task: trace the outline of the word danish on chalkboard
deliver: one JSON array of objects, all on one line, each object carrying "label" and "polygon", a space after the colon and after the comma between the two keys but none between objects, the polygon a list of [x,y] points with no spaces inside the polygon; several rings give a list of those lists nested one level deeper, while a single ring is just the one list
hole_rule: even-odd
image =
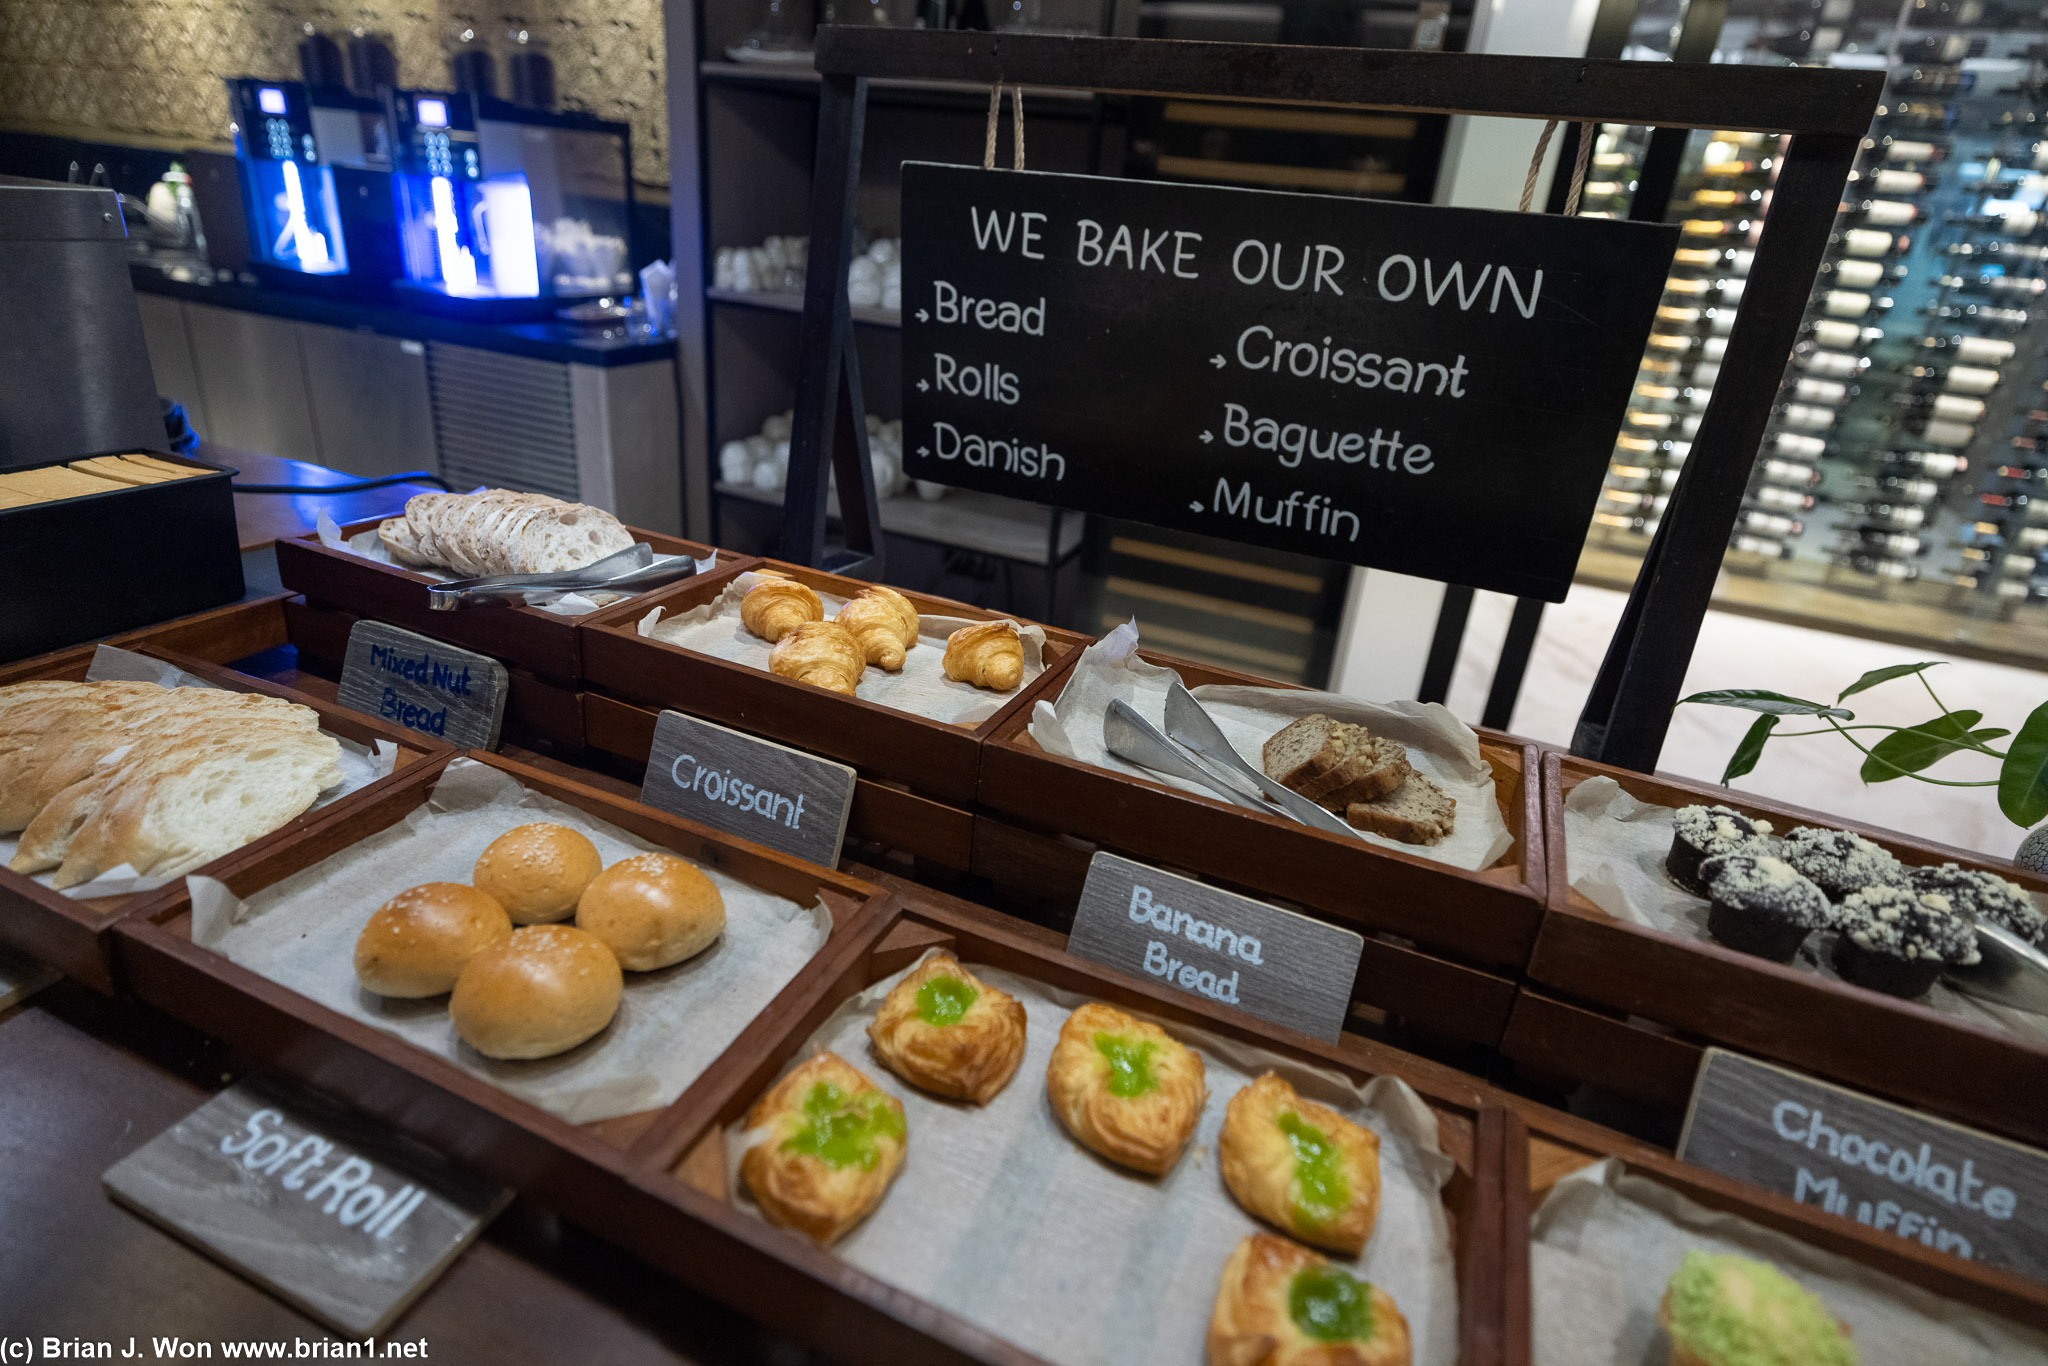
[{"label": "word danish on chalkboard", "polygon": [[460,1172],[430,1153],[401,1145],[385,1131],[325,1100],[267,1077],[235,1084],[106,1172],[103,1181],[111,1195],[348,1336],[360,1337],[383,1331],[510,1199],[510,1192]]},{"label": "word danish on chalkboard", "polygon": [[1068,945],[1069,951],[1328,1041],[1336,1040],[1346,1017],[1363,937],[1293,912],[1100,851],[1092,859]]},{"label": "word danish on chalkboard", "polygon": [[1842,1217],[1965,1259],[1991,1261],[2039,1279],[2048,1279],[2048,1229],[2040,1214],[2048,1208],[2048,1154],[1720,1049],[1709,1049],[1699,1073],[1676,1155],[1681,1159],[1757,1184]]},{"label": "word danish on chalkboard", "polygon": [[829,868],[838,863],[857,777],[853,768],[667,709],[658,717],[641,794],[644,803]]},{"label": "word danish on chalkboard", "polygon": [[1676,226],[1503,213],[1254,190],[908,163],[903,168],[905,467],[915,477],[1554,601],[1569,587],[1677,241]]},{"label": "word danish on chalkboard", "polygon": [[509,688],[509,673],[500,661],[380,622],[359,619],[351,628],[338,692],[341,704],[464,748],[492,749],[497,745]]}]

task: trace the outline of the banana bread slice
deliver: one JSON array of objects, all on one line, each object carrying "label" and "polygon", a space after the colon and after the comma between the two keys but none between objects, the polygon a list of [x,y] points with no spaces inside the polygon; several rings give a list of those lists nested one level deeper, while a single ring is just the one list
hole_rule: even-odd
[{"label": "banana bread slice", "polygon": [[1396,791],[1372,800],[1350,802],[1345,811],[1345,818],[1351,825],[1404,843],[1434,845],[1448,837],[1454,829],[1456,801],[1443,792],[1431,779],[1419,774],[1412,774]]},{"label": "banana bread slice", "polygon": [[1298,719],[1268,738],[1262,749],[1262,762],[1265,772],[1282,785],[1298,791],[1303,784],[1327,773],[1346,757],[1333,741],[1341,724],[1322,714],[1313,714]]},{"label": "banana bread slice", "polygon": [[1408,763],[1405,748],[1398,743],[1374,735],[1364,727],[1340,722],[1331,742],[1342,757],[1335,766],[1295,788],[1303,796],[1341,811],[1351,801],[1369,801],[1399,790],[1412,771]]}]

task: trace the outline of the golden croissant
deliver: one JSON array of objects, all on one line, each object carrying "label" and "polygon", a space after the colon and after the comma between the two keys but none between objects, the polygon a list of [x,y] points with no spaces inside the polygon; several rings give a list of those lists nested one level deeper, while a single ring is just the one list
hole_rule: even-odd
[{"label": "golden croissant", "polygon": [[902,669],[906,651],[916,645],[919,632],[919,620],[916,608],[900,594],[888,587],[874,586],[863,590],[841,608],[833,620],[851,630],[863,649],[866,662],[893,673]]},{"label": "golden croissant", "polygon": [[784,578],[768,578],[756,583],[743,597],[741,607],[742,624],[751,634],[775,644],[799,624],[823,620],[823,607],[818,595],[806,585]]},{"label": "golden croissant", "polygon": [[774,674],[852,696],[865,669],[864,653],[851,631],[834,621],[815,620],[798,624],[777,643],[770,656],[770,669]]},{"label": "golden croissant", "polygon": [[1016,627],[1006,622],[988,622],[960,628],[949,637],[943,661],[944,674],[949,678],[999,692],[1014,690],[1022,682],[1023,668],[1022,642]]}]

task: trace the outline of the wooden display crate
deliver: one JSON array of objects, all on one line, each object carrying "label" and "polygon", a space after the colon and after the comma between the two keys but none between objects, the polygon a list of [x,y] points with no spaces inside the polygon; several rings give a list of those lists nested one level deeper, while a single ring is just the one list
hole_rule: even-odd
[{"label": "wooden display crate", "polygon": [[[970,868],[974,819],[972,812],[919,795],[900,784],[862,777],[856,779],[846,834],[849,841],[869,842],[908,854],[934,868],[963,873]],[[599,693],[581,693],[584,741],[589,748],[613,754],[644,771],[658,718],[658,713]]]},{"label": "wooden display crate", "polygon": [[[572,689],[582,675],[579,624],[590,618],[564,616],[521,605],[490,605],[440,612],[430,608],[428,591],[437,581],[424,574],[324,546],[315,532],[275,543],[280,581],[314,608],[380,621],[497,658],[509,666]],[[657,554],[687,555],[699,559],[713,555],[712,547],[636,528],[627,528],[636,540],[648,543]],[[376,528],[385,518],[373,518],[340,528],[346,537]],[[719,551],[720,568],[740,557]],[[627,609],[640,597],[604,610]]]},{"label": "wooden display crate", "polygon": [[[1493,1047],[1500,1044],[1518,1000],[1517,980],[1436,955],[1388,938],[1367,934],[1363,938],[1357,973],[1351,989],[1353,1019],[1376,1025],[1380,1015],[1396,1017],[1422,1039]],[[1063,930],[1071,925],[1097,845],[1071,836],[1054,836],[983,812],[974,815],[972,873],[996,886],[1007,898],[1030,905],[1033,916]]]},{"label": "wooden display crate", "polygon": [[[1557,1112],[1519,1106],[1505,1121],[1503,1174],[1505,1366],[1533,1366],[1532,1291],[1530,1277],[1531,1213],[1559,1180],[1602,1159],[1619,1157],[1630,1174],[1652,1180],[1711,1210],[1725,1212],[1937,1295],[2037,1330],[2048,1327],[2048,1286],[1986,1263],[1971,1261],[1925,1247],[1915,1240],[1884,1232],[1698,1167]],[[1653,1315],[1656,1307],[1645,1304],[1640,1311]]]},{"label": "wooden display crate", "polygon": [[[724,1178],[724,1130],[737,1121],[841,1002],[938,947],[954,952],[963,963],[1004,969],[1047,984],[1342,1072],[1360,1082],[1382,1073],[1404,1077],[1436,1112],[1441,1143],[1459,1166],[1446,1191],[1458,1268],[1462,1366],[1491,1366],[1501,1360],[1504,1210],[1499,1175],[1505,1168],[1505,1116],[1448,1070],[1360,1040],[1333,1047],[1069,956],[1044,942],[1044,933],[920,898],[868,923],[861,944],[829,965],[821,960],[704,1079],[691,1106],[674,1108],[648,1134],[635,1180],[665,1210],[665,1221],[647,1223],[633,1250],[678,1278],[844,1362],[870,1364],[983,1362],[1022,1366],[1042,1361],[956,1314],[951,1314],[856,1269],[799,1235],[775,1228],[728,1203]],[[1010,1085],[1043,1087],[1042,1077],[1020,1073]],[[878,1065],[863,1057],[852,1062],[866,1070]],[[1211,1107],[1229,1099],[1211,1094]]]},{"label": "wooden display crate", "polygon": [[[850,598],[869,585],[857,580],[771,560],[721,570],[642,596],[629,616],[613,608],[585,627],[584,676],[589,689],[656,710],[671,708],[852,765],[865,777],[903,784],[921,795],[963,807],[974,802],[984,740],[1029,713],[1033,703],[1088,641],[1082,635],[1046,626],[1045,672],[1006,697],[996,715],[975,726],[947,724],[639,635],[636,622],[657,605],[673,616],[712,601],[748,567],[768,568],[827,594]],[[1005,620],[1002,613],[913,592],[902,593],[921,613],[982,620]]]},{"label": "wooden display crate", "polygon": [[[1480,734],[1481,751],[1495,773],[1497,802],[1516,843],[1494,866],[1476,872],[1457,869],[1421,856],[1316,830],[1280,816],[1253,812],[1214,798],[1048,754],[1028,736],[1030,710],[1013,712],[991,735],[983,757],[980,802],[1022,825],[1095,843],[1131,857],[1191,873],[1364,931],[1395,934],[1459,962],[1513,972],[1525,965],[1542,916],[1545,867],[1536,746],[1496,733]],[[1139,658],[1174,669],[1188,686],[1227,684],[1284,689],[1297,687],[1141,649]],[[1058,697],[1063,677],[1041,690],[1047,701]]]},{"label": "wooden display crate", "polygon": [[[1609,776],[1639,800],[1670,807],[1716,803],[1767,820],[1780,832],[1801,824],[1848,830],[1869,838],[1913,866],[1949,862],[1984,869],[2035,891],[2048,891],[2048,879],[1971,853],[1705,783],[1640,774],[1553,752],[1544,758],[1543,791],[1549,865],[1547,912],[1528,969],[1529,980],[1550,995],[1663,1024],[1697,1040],[1746,1051],[1851,1087],[2029,1142],[2048,1143],[2048,1109],[2039,1102],[2040,1083],[2048,1074],[2048,1044],[2033,1042],[1908,1001],[1699,940],[1616,920],[1573,890],[1568,882],[1563,801],[1581,781]],[[1668,1102],[1684,1045],[1651,1042],[1637,1025],[1629,1036],[1603,1031],[1592,1012],[1573,1022],[1545,1008],[1551,1024],[1591,1028],[1635,1049],[1644,1063],[1635,1083],[1615,1088]],[[1606,1069],[1603,1085],[1629,1081],[1607,1057],[1576,1046],[1546,1050],[1545,1066]],[[1530,1040],[1516,1037],[1507,1046],[1521,1056]]]},{"label": "wooden display crate", "polygon": [[[450,751],[446,745],[283,686],[234,672],[160,644],[242,640],[247,617],[273,604],[265,602],[248,609],[223,609],[173,623],[156,637],[145,631],[121,638],[121,647],[157,657],[222,688],[271,695],[318,711],[322,730],[367,745],[383,739],[397,745],[396,771],[323,809],[307,812],[241,850],[194,870],[204,876],[247,854],[291,843],[305,828],[362,803],[373,802],[382,791],[401,783],[412,766]],[[109,939],[111,928],[126,914],[143,911],[182,888],[182,879],[156,891],[86,899],[72,898],[0,865],[0,940],[101,991],[113,992],[116,980]],[[82,647],[43,657],[7,674],[0,685],[33,679],[84,680],[96,647]]]},{"label": "wooden display crate", "polygon": [[[542,1200],[600,1232],[638,1203],[620,1179],[650,1132],[666,1127],[660,1109],[579,1125],[570,1123],[384,1031],[338,1013],[191,941],[189,900],[180,884],[175,894],[124,921],[116,931],[121,969],[133,994],[235,1048],[251,1061],[271,1064],[463,1165]],[[469,757],[503,770],[525,785],[686,858],[794,900],[823,899],[834,920],[829,940],[733,1047],[768,1047],[772,1022],[816,972],[830,973],[860,943],[879,908],[873,886],[500,757],[471,750]],[[425,802],[452,753],[413,767],[375,795],[303,830],[215,864],[209,873],[244,898],[399,822]],[[718,1063],[667,1109],[698,1110],[697,1096],[720,1074]]]}]

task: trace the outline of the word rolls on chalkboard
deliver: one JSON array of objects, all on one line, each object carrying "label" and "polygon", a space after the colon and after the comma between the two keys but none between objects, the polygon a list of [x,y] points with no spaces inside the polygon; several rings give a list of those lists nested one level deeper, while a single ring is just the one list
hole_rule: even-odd
[{"label": "word rolls on chalkboard", "polygon": [[912,477],[1531,597],[1562,601],[1586,534],[1678,238],[1674,226],[907,162],[903,167],[904,465]]}]

